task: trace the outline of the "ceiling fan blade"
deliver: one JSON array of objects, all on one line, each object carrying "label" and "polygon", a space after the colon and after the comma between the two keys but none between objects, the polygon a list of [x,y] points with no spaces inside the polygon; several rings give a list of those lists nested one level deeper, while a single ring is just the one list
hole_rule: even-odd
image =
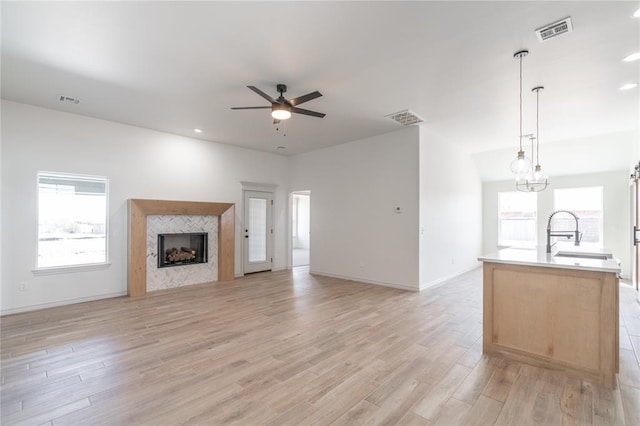
[{"label": "ceiling fan blade", "polygon": [[326,116],[326,114],[313,111],[299,108],[295,107],[291,107],[291,112],[305,115],[317,117],[322,118]]},{"label": "ceiling fan blade", "polygon": [[273,98],[256,87],[254,86],[246,86],[250,89],[261,96],[267,100],[272,103],[277,103],[277,101]]},{"label": "ceiling fan blade", "polygon": [[316,91],[300,96],[299,97],[288,100],[288,102],[291,106],[295,106],[322,96],[322,95],[319,91]]},{"label": "ceiling fan blade", "polygon": [[232,110],[239,110],[256,109],[270,109],[273,107],[269,106],[257,106],[253,107],[231,107]]}]

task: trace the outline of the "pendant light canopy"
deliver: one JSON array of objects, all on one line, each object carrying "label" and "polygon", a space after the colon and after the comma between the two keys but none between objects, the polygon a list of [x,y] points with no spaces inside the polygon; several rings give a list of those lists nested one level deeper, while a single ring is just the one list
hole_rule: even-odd
[{"label": "pendant light canopy", "polygon": [[515,159],[511,163],[510,167],[512,172],[517,175],[516,179],[519,180],[523,179],[527,173],[531,170],[531,160],[526,156],[522,146],[522,140],[523,136],[522,131],[522,58],[528,55],[528,50],[524,49],[525,50],[520,50],[514,53],[513,57],[519,59],[520,71],[520,89],[519,91],[520,95],[519,138],[519,150]]}]

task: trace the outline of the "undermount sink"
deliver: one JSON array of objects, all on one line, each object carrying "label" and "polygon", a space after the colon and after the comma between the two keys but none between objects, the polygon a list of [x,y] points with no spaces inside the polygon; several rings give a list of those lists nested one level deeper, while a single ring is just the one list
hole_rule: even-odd
[{"label": "undermount sink", "polygon": [[573,258],[586,259],[603,260],[607,260],[612,258],[611,254],[605,253],[593,253],[571,252],[557,252],[554,257],[564,257]]}]

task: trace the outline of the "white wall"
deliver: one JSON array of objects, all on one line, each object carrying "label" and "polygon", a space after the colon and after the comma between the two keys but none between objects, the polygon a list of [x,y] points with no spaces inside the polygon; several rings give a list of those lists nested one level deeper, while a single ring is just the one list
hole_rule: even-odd
[{"label": "white wall", "polygon": [[[2,100],[2,219],[1,313],[27,309],[126,293],[127,219],[127,198],[138,198],[236,203],[236,274],[241,273],[241,237],[242,181],[260,182],[278,185],[274,202],[274,269],[286,267],[286,248],[288,159],[284,157],[164,133],[30,106]],[[36,174],[38,170],[105,176],[109,177],[109,241],[111,266],[104,270],[34,277],[32,270],[35,266],[37,237]],[[20,283],[26,283],[27,291],[19,291]]]},{"label": "white wall", "polygon": [[[546,226],[549,215],[554,211],[553,200],[553,189],[580,187],[603,186],[603,203],[604,247],[610,249],[621,262],[622,276],[629,277],[631,263],[630,233],[629,226],[630,221],[629,178],[627,169],[614,172],[598,173],[567,176],[550,176],[551,186],[538,194],[537,230],[538,244],[544,246],[546,242]],[[515,191],[515,185],[513,180],[493,182],[485,182],[483,186],[484,237],[483,251],[487,253],[495,252],[498,247],[498,192]]]},{"label": "white wall", "polygon": [[449,278],[479,266],[477,258],[481,253],[482,239],[482,184],[471,155],[429,133],[425,127],[420,132],[420,287],[424,288],[441,282]]},{"label": "white wall", "polygon": [[[348,143],[296,156],[291,158],[291,190],[311,190],[311,215],[310,270],[316,273],[415,290],[419,289],[418,270],[418,188],[419,182],[418,157],[419,127],[410,127],[391,133]],[[395,207],[401,207],[401,213],[395,213]]]},{"label": "white wall", "polygon": [[[627,169],[631,164],[631,170],[638,160],[638,147],[640,138],[637,131],[627,131],[602,135],[597,135],[571,140],[555,141],[542,144],[540,148],[540,163],[544,171],[551,176],[570,176],[587,173],[596,173]],[[477,153],[473,155],[481,177],[484,182],[491,181],[510,180],[512,176],[509,165],[517,153],[517,139],[514,139],[513,148]],[[531,149],[527,142],[524,147],[528,157],[531,153]]]}]

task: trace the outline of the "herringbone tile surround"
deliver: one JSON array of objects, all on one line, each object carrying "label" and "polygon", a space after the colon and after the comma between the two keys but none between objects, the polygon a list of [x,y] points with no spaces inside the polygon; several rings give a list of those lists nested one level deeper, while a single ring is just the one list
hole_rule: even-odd
[{"label": "herringbone tile surround", "polygon": [[[147,291],[153,291],[190,285],[211,281],[211,277],[218,277],[217,263],[218,255],[217,251],[218,237],[218,216],[184,215],[148,215],[147,220]],[[208,232],[208,262],[206,263],[165,268],[157,268],[158,234],[171,233],[191,233],[194,232]]]}]

